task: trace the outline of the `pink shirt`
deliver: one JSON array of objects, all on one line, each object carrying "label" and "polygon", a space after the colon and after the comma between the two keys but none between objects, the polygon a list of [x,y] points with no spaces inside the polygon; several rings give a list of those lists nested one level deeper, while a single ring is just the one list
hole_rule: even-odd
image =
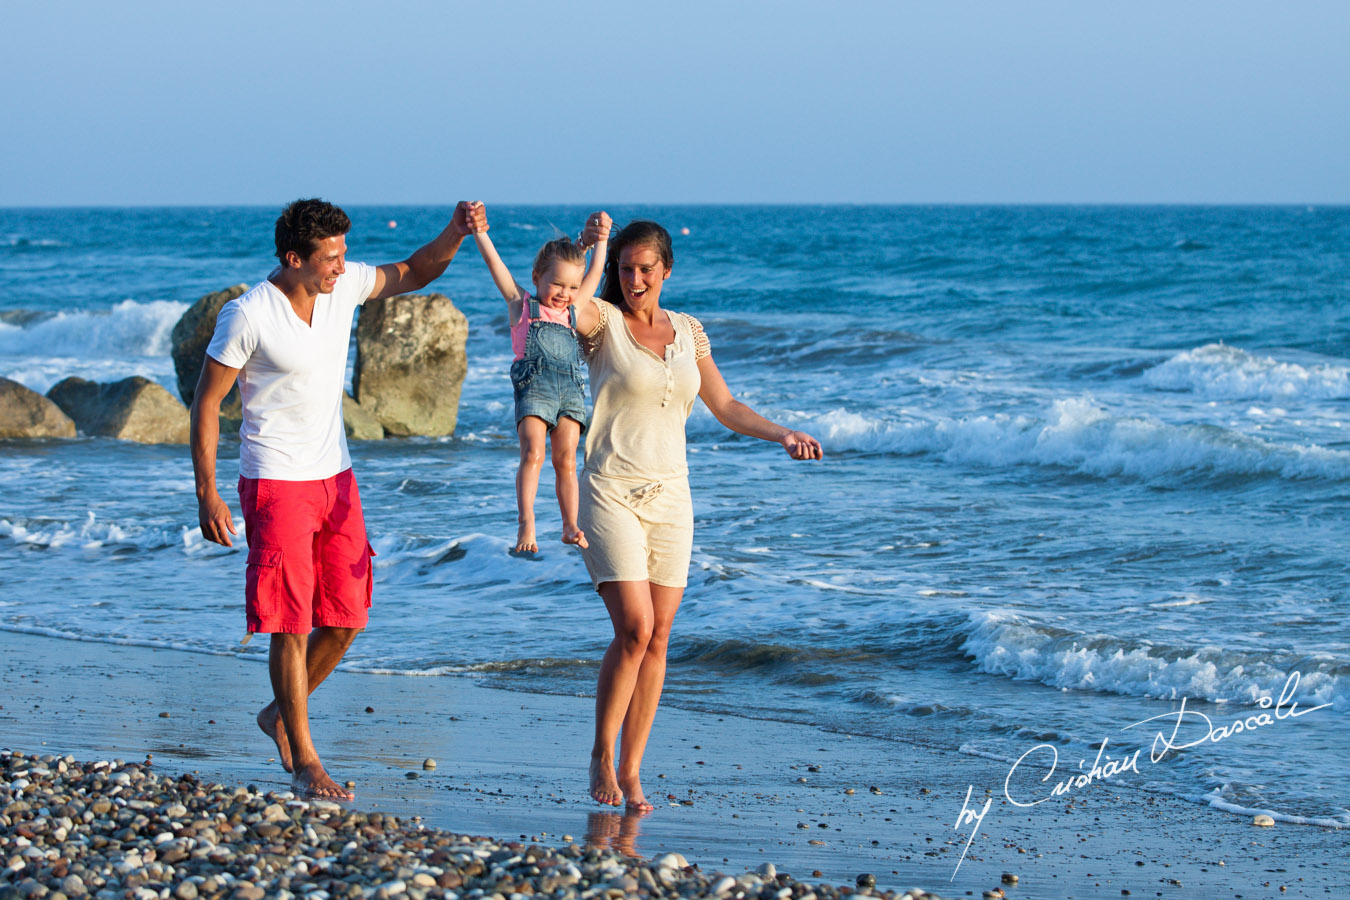
[{"label": "pink shirt", "polygon": [[[527,293],[522,296],[522,308],[520,320],[511,330],[512,347],[514,352],[514,357],[517,361],[524,357],[527,333],[531,322],[529,315],[532,296]],[[568,306],[558,309],[547,307],[541,303],[539,307],[540,314],[539,321],[553,322],[571,328],[571,323]]]}]

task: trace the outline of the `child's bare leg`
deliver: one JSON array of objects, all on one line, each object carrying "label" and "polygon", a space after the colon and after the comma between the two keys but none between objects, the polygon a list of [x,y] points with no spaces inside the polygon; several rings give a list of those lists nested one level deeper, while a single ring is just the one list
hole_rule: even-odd
[{"label": "child's bare leg", "polygon": [[516,479],[516,489],[518,508],[518,533],[514,551],[519,552],[536,552],[538,548],[535,527],[534,507],[541,467],[543,462],[548,430],[547,423],[537,416],[525,416],[518,424],[518,431],[520,450],[520,461]]},{"label": "child's bare leg", "polygon": [[552,461],[555,474],[556,492],[562,517],[563,527],[562,542],[586,548],[588,544],[584,534],[577,525],[578,505],[578,485],[576,475],[576,452],[581,430],[580,423],[563,415],[551,435]]}]

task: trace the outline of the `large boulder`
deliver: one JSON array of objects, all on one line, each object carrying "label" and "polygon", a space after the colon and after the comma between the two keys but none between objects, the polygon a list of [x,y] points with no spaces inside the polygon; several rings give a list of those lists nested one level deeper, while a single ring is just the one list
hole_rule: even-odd
[{"label": "large boulder", "polygon": [[75,423],[53,402],[19,383],[0,376],[0,439],[61,437],[72,438],[76,435]]},{"label": "large boulder", "polygon": [[349,439],[358,440],[379,440],[384,438],[384,429],[376,418],[348,394],[344,392],[343,399],[343,416],[345,433]]},{"label": "large boulder", "polygon": [[371,412],[389,434],[442,436],[453,434],[462,384],[467,369],[465,351],[468,329],[467,319],[447,297],[439,294],[407,295],[366,302],[361,309],[357,329],[357,352],[352,391],[360,405]]},{"label": "large boulder", "polygon": [[[195,302],[180,318],[172,330],[172,356],[177,377],[179,394],[185,404],[191,406],[208,346],[214,333],[216,317],[225,303],[248,291],[248,285],[240,284],[221,291],[205,295]],[[222,420],[232,422],[235,429],[243,417],[237,383],[222,403],[220,415]]]},{"label": "large boulder", "polygon": [[51,389],[47,396],[61,408],[86,435],[106,436],[143,443],[166,444],[186,444],[189,436],[189,414],[187,408],[159,384],[141,376],[133,376],[114,383],[102,384],[75,377],[66,378]]}]

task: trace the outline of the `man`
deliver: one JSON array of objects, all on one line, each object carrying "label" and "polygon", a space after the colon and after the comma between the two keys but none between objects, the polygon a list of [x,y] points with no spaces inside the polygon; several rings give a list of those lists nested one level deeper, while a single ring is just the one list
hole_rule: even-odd
[{"label": "man", "polygon": [[229,547],[236,532],[231,514],[215,487],[215,462],[220,404],[238,378],[243,407],[239,490],[248,545],[246,600],[248,633],[270,633],[269,670],[275,698],[256,717],[260,728],[273,739],[297,794],[349,801],[354,795],[329,777],[310,739],[307,696],[332,672],[368,620],[372,581],[369,545],[345,437],[342,404],[352,314],[361,303],[422,288],[444,272],[467,234],[486,226],[481,204],[460,203],[443,232],[404,261],[375,267],[345,261],[350,220],[340,208],[315,198],[289,204],[275,223],[277,267],[263,282],[221,308],[191,409],[191,450],[203,538]]}]

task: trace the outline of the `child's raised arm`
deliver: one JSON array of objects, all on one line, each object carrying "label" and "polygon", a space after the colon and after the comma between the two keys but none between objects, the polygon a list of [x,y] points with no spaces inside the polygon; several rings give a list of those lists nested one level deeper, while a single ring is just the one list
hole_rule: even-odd
[{"label": "child's raised arm", "polygon": [[512,325],[518,319],[519,313],[526,290],[517,283],[500,257],[488,235],[486,227],[482,230],[474,233],[475,242],[498,289],[511,307]]},{"label": "child's raised arm", "polygon": [[602,277],[606,260],[608,241],[612,226],[612,221],[609,215],[602,211],[593,214],[589,217],[581,239],[583,246],[589,244],[593,245],[593,253],[579,290],[578,300],[587,300],[595,295]]}]

